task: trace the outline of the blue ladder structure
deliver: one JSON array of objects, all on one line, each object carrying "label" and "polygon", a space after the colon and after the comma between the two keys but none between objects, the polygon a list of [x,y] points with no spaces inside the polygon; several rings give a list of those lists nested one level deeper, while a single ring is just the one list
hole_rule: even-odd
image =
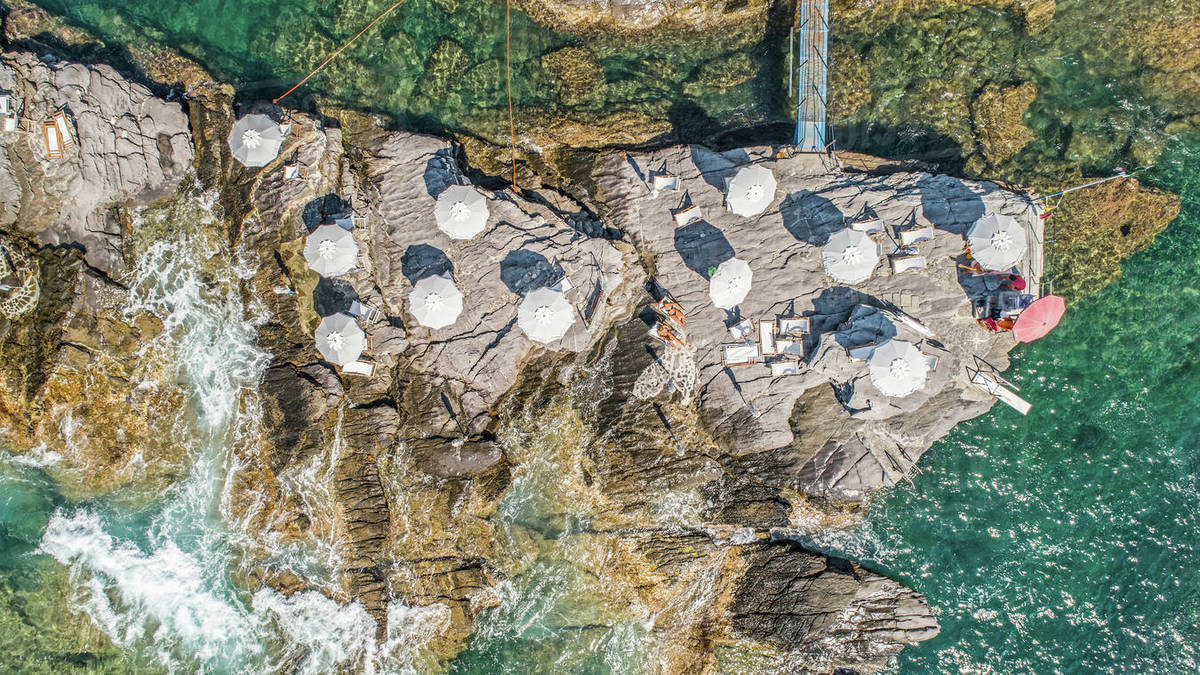
[{"label": "blue ladder structure", "polygon": [[830,22],[829,0],[800,0],[797,9],[799,24],[799,39],[796,51],[797,103],[797,113],[794,143],[797,150],[804,152],[823,152],[828,148],[826,103],[828,82],[828,37]]}]

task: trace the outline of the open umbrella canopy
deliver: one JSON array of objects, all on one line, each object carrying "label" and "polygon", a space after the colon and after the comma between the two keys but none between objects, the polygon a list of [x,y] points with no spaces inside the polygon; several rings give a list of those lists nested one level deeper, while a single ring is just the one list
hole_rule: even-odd
[{"label": "open umbrella canopy", "polygon": [[1013,326],[1013,336],[1019,342],[1031,342],[1045,336],[1058,324],[1065,311],[1065,303],[1063,298],[1053,295],[1048,295],[1036,300],[1020,314]]},{"label": "open umbrella canopy", "polygon": [[228,140],[229,145],[234,158],[247,167],[263,167],[278,156],[284,137],[278,123],[265,114],[251,114],[240,118],[232,127]]},{"label": "open umbrella canopy", "polygon": [[983,268],[990,270],[1007,270],[1017,264],[1025,254],[1027,246],[1027,240],[1024,227],[1015,219],[1009,216],[997,214],[990,214],[976,221],[968,231],[967,240],[971,255]]},{"label": "open umbrella canopy", "polygon": [[482,232],[485,228],[489,214],[486,197],[472,186],[453,185],[449,187],[438,196],[435,208],[435,218],[440,229],[453,239],[470,239]]},{"label": "open umbrella canopy", "polygon": [[832,234],[822,250],[822,257],[825,269],[834,280],[841,283],[854,284],[864,281],[870,277],[879,259],[879,246],[864,232],[846,228]]},{"label": "open umbrella canopy", "polygon": [[758,165],[742,167],[729,182],[727,188],[726,204],[733,213],[745,217],[751,217],[762,213],[770,204],[774,198],[777,184],[772,172],[764,166]]},{"label": "open umbrella canopy", "polygon": [[549,343],[562,338],[574,323],[575,315],[573,308],[563,293],[548,287],[541,287],[527,294],[518,307],[518,324],[530,339],[543,343]]},{"label": "open umbrella canopy", "polygon": [[351,315],[340,313],[323,318],[315,333],[317,348],[325,359],[337,365],[345,365],[358,359],[366,345],[365,334]]},{"label": "open umbrella canopy", "polygon": [[460,315],[463,307],[463,295],[448,275],[431,275],[422,279],[415,284],[410,296],[409,309],[421,325],[435,329],[452,325]]},{"label": "open umbrella canopy", "polygon": [[714,305],[723,309],[732,309],[744,300],[751,288],[752,272],[747,262],[733,257],[719,265],[710,280],[710,297]]},{"label": "open umbrella canopy", "polygon": [[872,353],[868,363],[870,381],[884,394],[893,397],[903,397],[915,392],[924,386],[928,371],[928,363],[926,358],[911,342],[892,339],[876,348]]},{"label": "open umbrella canopy", "polygon": [[356,266],[359,248],[352,233],[337,224],[327,224],[319,227],[309,234],[305,245],[304,254],[310,268],[325,277],[334,277],[347,273]]}]

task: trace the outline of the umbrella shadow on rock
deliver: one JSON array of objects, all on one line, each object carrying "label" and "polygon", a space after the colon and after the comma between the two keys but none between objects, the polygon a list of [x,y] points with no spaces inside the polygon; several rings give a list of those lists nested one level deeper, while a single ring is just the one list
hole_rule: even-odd
[{"label": "umbrella shadow on rock", "polygon": [[[960,180],[944,175],[930,175],[922,178],[916,183],[921,196],[921,210],[920,215],[924,221],[936,228],[964,236],[968,227],[984,215],[986,210],[981,194],[977,193]],[[998,186],[990,184],[989,192],[999,190]]]},{"label": "umbrella shadow on rock", "polygon": [[813,310],[806,314],[810,321],[810,331],[804,338],[804,350],[806,359],[815,351],[823,334],[836,331],[849,319],[855,307],[861,304],[879,306],[879,301],[852,288],[844,286],[836,286],[823,290],[813,301]]},{"label": "umbrella shadow on rock", "polygon": [[306,227],[306,231],[310,233],[322,224],[329,223],[340,217],[346,216],[349,212],[349,204],[336,194],[331,193],[310,201],[304,207],[301,215],[302,221]]},{"label": "umbrella shadow on rock", "polygon": [[701,220],[675,230],[674,237],[675,248],[687,267],[705,280],[709,279],[709,269],[714,268],[726,261],[735,257],[735,251],[721,230],[706,221]]},{"label": "umbrella shadow on rock", "polygon": [[326,317],[342,312],[347,312],[353,302],[359,300],[359,296],[348,281],[341,279],[321,277],[313,291],[313,304],[315,312],[322,317]]},{"label": "umbrella shadow on rock", "polygon": [[412,285],[424,278],[435,275],[453,274],[453,264],[442,250],[427,244],[416,244],[408,247],[402,257],[401,264],[401,272]]},{"label": "umbrella shadow on rock", "polygon": [[513,293],[523,296],[532,291],[556,282],[564,275],[561,269],[539,253],[519,248],[507,254],[500,264],[502,282]]},{"label": "umbrella shadow on rock", "polygon": [[831,200],[811,191],[803,190],[798,192],[790,193],[779,206],[785,228],[799,241],[816,246],[823,246],[828,240],[831,234],[845,228],[845,216]]},{"label": "umbrella shadow on rock", "polygon": [[436,197],[448,187],[458,184],[459,171],[451,149],[445,147],[435,152],[427,162],[423,177],[427,193],[432,197]]}]

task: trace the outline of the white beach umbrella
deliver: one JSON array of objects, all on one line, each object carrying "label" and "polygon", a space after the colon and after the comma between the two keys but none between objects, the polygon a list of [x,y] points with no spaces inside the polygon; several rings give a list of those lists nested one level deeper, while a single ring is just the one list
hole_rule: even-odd
[{"label": "white beach umbrella", "polygon": [[421,325],[435,329],[453,325],[463,310],[463,295],[448,275],[432,275],[422,279],[416,283],[410,295],[409,309]]},{"label": "white beach umbrella", "polygon": [[724,309],[732,309],[742,302],[751,288],[752,272],[747,262],[736,258],[732,258],[719,265],[710,280],[710,298],[715,306]]},{"label": "white beach umbrella", "polygon": [[822,250],[822,257],[825,269],[833,279],[841,283],[854,284],[864,281],[870,277],[879,259],[879,247],[866,233],[848,228],[833,233]]},{"label": "white beach umbrella", "polygon": [[338,365],[345,365],[358,359],[366,345],[365,334],[351,315],[340,313],[323,318],[315,333],[317,348],[325,359]]},{"label": "white beach umbrella", "polygon": [[1012,217],[998,214],[989,214],[975,222],[968,232],[967,239],[972,257],[986,270],[1007,270],[1020,262],[1027,248],[1027,240],[1024,227]]},{"label": "white beach umbrella", "polygon": [[541,287],[527,294],[518,307],[518,324],[530,339],[544,343],[549,343],[562,338],[574,322],[575,312],[563,293],[548,287]]},{"label": "white beach umbrella", "polygon": [[760,214],[767,208],[774,198],[777,184],[772,172],[764,166],[758,165],[742,167],[729,182],[727,188],[726,204],[733,213],[745,217],[750,217]]},{"label": "white beach umbrella", "polygon": [[440,229],[453,239],[471,239],[484,230],[488,217],[487,198],[472,186],[454,185],[446,189],[438,196],[435,208],[435,218]]},{"label": "white beach umbrella", "polygon": [[351,232],[336,224],[327,224],[319,227],[308,235],[304,251],[304,255],[310,268],[325,277],[335,277],[349,272],[356,266],[359,249],[355,239]]},{"label": "white beach umbrella", "polygon": [[869,376],[871,381],[883,394],[893,397],[903,397],[915,392],[924,386],[928,370],[927,358],[911,342],[893,339],[882,344],[873,351],[868,362]]},{"label": "white beach umbrella", "polygon": [[232,127],[228,140],[234,158],[247,167],[262,167],[278,156],[284,137],[278,123],[265,114],[251,114],[240,118]]}]

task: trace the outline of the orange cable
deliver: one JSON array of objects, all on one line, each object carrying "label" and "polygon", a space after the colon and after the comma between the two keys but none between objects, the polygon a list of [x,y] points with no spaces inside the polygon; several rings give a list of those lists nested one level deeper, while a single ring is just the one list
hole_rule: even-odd
[{"label": "orange cable", "polygon": [[330,62],[375,25],[387,15],[403,4],[404,0],[398,0],[394,4],[378,16],[350,40],[339,48],[314,70],[298,83],[278,98],[273,99],[273,104],[278,104],[278,102],[289,95],[328,65]]},{"label": "orange cable", "polygon": [[517,182],[516,155],[515,150],[515,130],[512,100],[511,73],[510,46],[511,27],[510,12],[511,0],[506,0],[506,40],[505,45],[507,88],[510,128],[510,143],[512,167],[512,185],[515,192],[520,192]]}]

